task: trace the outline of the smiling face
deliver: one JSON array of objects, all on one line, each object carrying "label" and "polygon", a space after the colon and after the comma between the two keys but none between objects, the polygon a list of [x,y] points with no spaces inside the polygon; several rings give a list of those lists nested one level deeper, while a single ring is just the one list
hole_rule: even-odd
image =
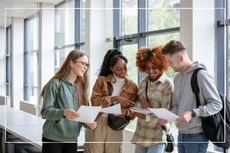
[{"label": "smiling face", "polygon": [[127,71],[126,63],[123,59],[119,58],[115,65],[112,67],[110,67],[110,68],[113,73],[114,74],[118,77],[124,79],[126,75]]},{"label": "smiling face", "polygon": [[148,61],[145,68],[145,72],[148,76],[148,77],[151,81],[155,81],[161,74],[161,72],[159,68],[160,67],[155,65],[150,61]]},{"label": "smiling face", "polygon": [[71,60],[70,65],[72,69],[71,71],[72,73],[73,74],[77,76],[83,77],[87,70],[89,65],[88,62],[88,58],[87,56],[84,56],[80,57],[76,60],[72,62]]}]

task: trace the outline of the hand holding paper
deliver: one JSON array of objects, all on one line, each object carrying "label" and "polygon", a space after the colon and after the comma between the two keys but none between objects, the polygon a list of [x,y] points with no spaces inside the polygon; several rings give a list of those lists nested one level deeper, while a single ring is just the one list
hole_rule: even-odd
[{"label": "hand holding paper", "polygon": [[132,107],[129,109],[133,112],[140,113],[146,115],[153,113],[148,109],[144,109],[136,107]]},{"label": "hand holding paper", "polygon": [[97,116],[101,109],[101,106],[83,106],[83,105],[78,109],[77,113],[78,112],[80,115],[81,116],[75,119],[71,119],[71,120],[85,123],[90,123],[94,122]]},{"label": "hand holding paper", "polygon": [[148,108],[150,111],[154,113],[157,117],[167,120],[167,121],[172,122],[176,120],[176,119],[180,117],[175,114],[171,112],[164,108]]},{"label": "hand holding paper", "polygon": [[121,112],[121,107],[120,103],[115,105],[114,105],[110,107],[103,108],[99,111],[101,112],[111,114],[119,115],[123,112]]}]

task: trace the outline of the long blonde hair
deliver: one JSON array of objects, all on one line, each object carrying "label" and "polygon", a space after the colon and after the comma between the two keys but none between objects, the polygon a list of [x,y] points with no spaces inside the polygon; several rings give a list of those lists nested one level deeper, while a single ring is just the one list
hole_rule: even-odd
[{"label": "long blonde hair", "polygon": [[[71,70],[70,62],[72,61],[73,62],[77,60],[77,59],[81,57],[86,56],[88,57],[85,53],[77,50],[72,50],[68,55],[65,60],[61,67],[60,68],[54,76],[49,80],[47,84],[52,80],[54,79],[63,80],[61,79],[66,79],[69,74],[70,74]],[[76,92],[79,104],[80,105],[88,105],[89,101],[88,100],[87,90],[88,86],[88,77],[87,72],[86,70],[83,77],[77,76],[76,81],[75,79],[74,83],[76,86]],[[42,90],[41,95],[43,95],[44,90],[46,86],[47,85],[45,85]]]}]

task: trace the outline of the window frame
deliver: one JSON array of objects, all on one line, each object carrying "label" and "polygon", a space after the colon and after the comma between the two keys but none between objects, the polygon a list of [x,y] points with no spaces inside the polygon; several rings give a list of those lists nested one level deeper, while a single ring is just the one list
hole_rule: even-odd
[{"label": "window frame", "polygon": [[12,75],[11,77],[12,71],[12,42],[11,44],[12,40],[12,25],[11,25],[7,27],[6,28],[6,53],[5,51],[6,55],[5,54],[6,62],[5,60],[6,68],[6,72],[5,76],[6,84],[6,96],[11,96],[12,88]]},{"label": "window frame", "polygon": [[[30,81],[29,74],[30,69],[29,64],[28,64],[31,59],[30,60],[30,55],[36,53],[38,58],[39,56],[39,49],[40,51],[39,44],[39,36],[40,32],[39,23],[40,22],[39,13],[36,13],[24,19],[24,64],[23,62],[24,68],[24,92],[23,96],[24,100],[25,100],[32,103],[30,97],[30,90],[34,90],[37,89],[37,95],[39,95],[38,86],[39,85],[35,86],[31,85]],[[38,33],[37,38],[38,42],[38,48],[34,50],[30,50],[27,48],[28,44],[28,36],[27,32],[28,28],[28,24],[31,20],[35,19],[36,17],[38,21]],[[37,75],[37,83],[39,80],[39,75]],[[39,60],[36,61],[38,62],[37,64],[39,65]],[[38,68],[37,67],[37,72],[39,72]],[[35,104],[36,104],[36,102],[32,102]],[[38,99],[37,97],[34,99]]]}]

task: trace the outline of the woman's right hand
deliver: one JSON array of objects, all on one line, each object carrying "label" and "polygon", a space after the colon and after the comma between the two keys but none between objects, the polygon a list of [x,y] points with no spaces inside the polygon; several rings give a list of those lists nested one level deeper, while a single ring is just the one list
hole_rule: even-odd
[{"label": "woman's right hand", "polygon": [[121,96],[117,96],[116,100],[120,103],[122,108],[126,108],[130,106],[130,104],[131,106],[133,102],[128,99],[125,98]]},{"label": "woman's right hand", "polygon": [[64,114],[63,114],[65,118],[70,119],[74,119],[80,117],[80,114],[78,113],[73,109],[64,109]]},{"label": "woman's right hand", "polygon": [[151,108],[151,104],[146,100],[142,99],[140,102],[140,103],[142,107],[142,108],[147,109],[147,108]]}]

